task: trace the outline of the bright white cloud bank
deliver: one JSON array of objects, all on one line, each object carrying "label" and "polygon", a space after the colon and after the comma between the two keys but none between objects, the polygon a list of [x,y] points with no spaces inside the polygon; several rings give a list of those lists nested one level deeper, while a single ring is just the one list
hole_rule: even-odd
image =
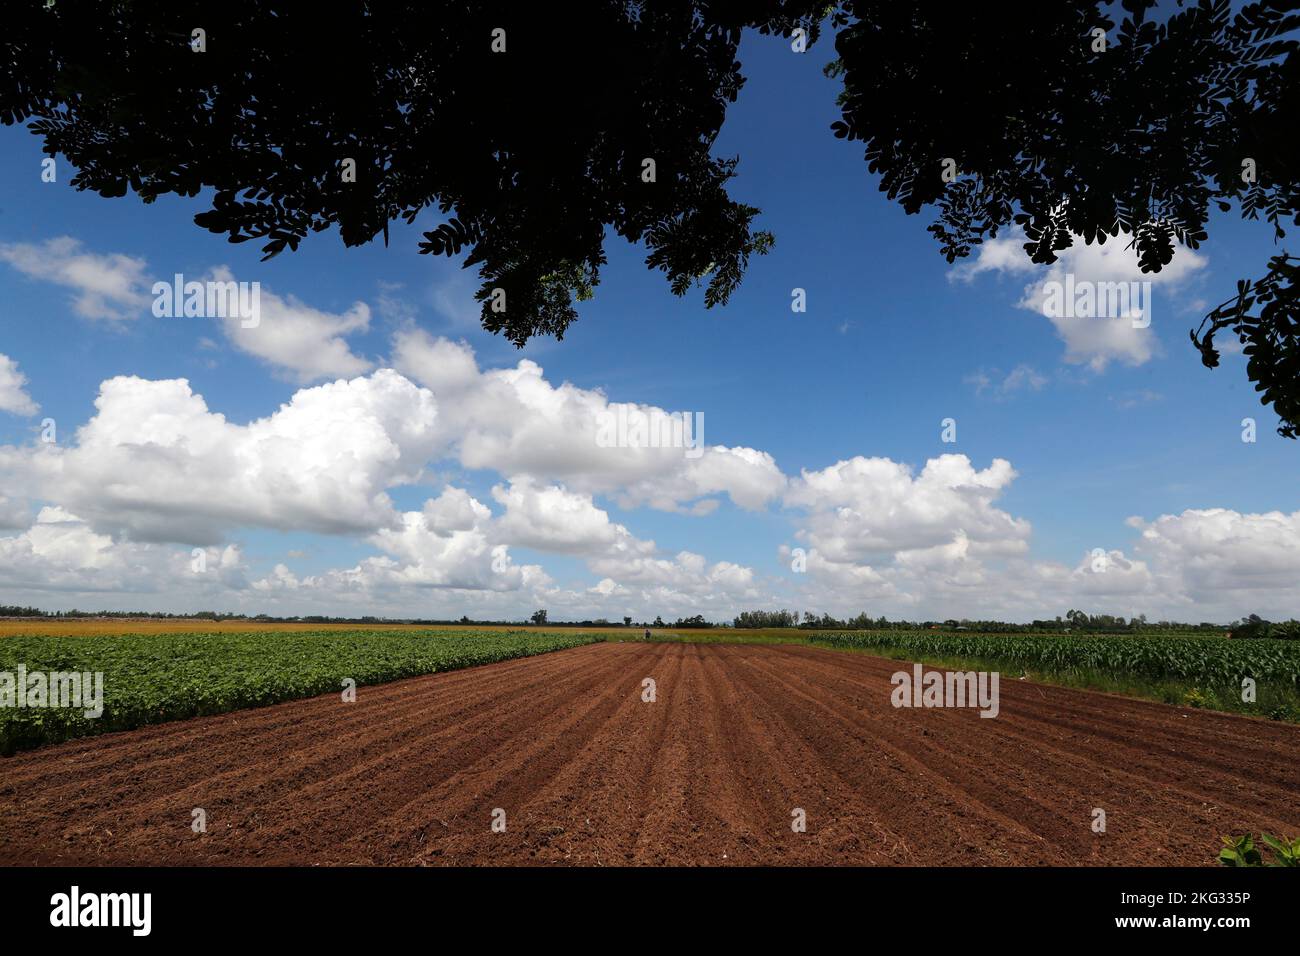
[{"label": "bright white cloud bank", "polygon": [[[1171,262],[1158,273],[1142,273],[1136,251],[1125,234],[1101,243],[1088,244],[1076,236],[1074,245],[1058,253],[1058,260],[1049,267],[1032,263],[1023,249],[1024,235],[1016,229],[1006,236],[983,243],[973,259],[952,269],[952,279],[967,282],[984,273],[1034,276],[1034,281],[1025,287],[1018,306],[1048,318],[1066,347],[1065,362],[1086,365],[1098,372],[1114,361],[1137,367],[1151,360],[1158,348],[1157,327],[1176,313],[1172,294],[1207,264],[1204,257],[1186,247],[1178,247]],[[1129,301],[1121,315],[1110,317],[1047,308],[1053,282],[1060,289],[1069,288],[1102,288],[1111,283],[1149,283],[1150,302]]]},{"label": "bright white cloud bank", "polygon": [[[310,307],[291,296],[281,297],[270,290],[259,286],[256,324],[233,312],[220,319],[227,337],[236,348],[261,360],[292,380],[305,383],[331,377],[357,375],[372,369],[373,362],[353,354],[345,336],[367,331],[371,316],[369,307],[363,302],[355,302],[346,312],[335,314]],[[217,282],[235,281],[236,277],[226,267],[220,267],[208,278]]]},{"label": "bright white cloud bank", "polygon": [[240,426],[209,409],[184,379],[154,381],[122,376],[103,382],[91,419],[78,430],[70,447],[38,443],[22,448],[0,448],[0,466],[7,474],[7,487],[33,498],[59,502],[106,532],[141,540],[209,544],[244,526],[335,533],[362,533],[399,520],[384,490],[417,477],[434,446],[434,396],[389,369],[368,376],[302,390],[272,415]]},{"label": "bright white cloud bank", "polygon": [[621,508],[645,506],[667,511],[710,510],[702,499],[723,494],[741,508],[759,511],[779,496],[787,481],[771,456],[756,449],[710,445],[697,457],[687,456],[681,447],[600,447],[600,424],[620,416],[666,414],[671,411],[633,403],[611,403],[601,391],[549,383],[539,365],[527,359],[510,368],[480,371],[469,347],[432,337],[420,330],[400,333],[394,342],[394,367],[443,398],[439,428],[441,451],[457,459],[464,467],[568,482],[574,490],[612,495]]},{"label": "bright white cloud bank", "polygon": [[25,390],[27,379],[19,370],[17,363],[8,356],[0,354],[0,411],[25,416],[34,415],[40,408]]},{"label": "bright white cloud bank", "polygon": [[[916,617],[972,616],[1024,619],[1076,608],[1127,614],[1225,621],[1249,612],[1291,616],[1300,596],[1300,514],[1244,514],[1216,507],[1130,520],[1128,527],[1098,529],[1097,545],[1071,565],[1033,558],[1031,523],[1009,511],[1002,500],[1019,476],[1010,461],[945,454],[916,465],[863,455],[787,476],[763,450],[702,442],[699,449],[602,446],[600,424],[621,409],[651,415],[667,410],[611,402],[602,392],[550,381],[536,362],[483,370],[468,346],[407,329],[395,336],[388,366],[298,390],[282,406],[244,424],[229,420],[186,381],[116,377],[104,381],[86,421],[58,444],[0,445],[0,602],[38,605],[317,613],[517,618],[544,606],[554,618],[705,615],[719,620],[756,606]],[[775,513],[789,520],[789,539],[755,567],[736,563],[728,539],[712,532],[721,507],[735,520]],[[287,554],[253,557],[246,536],[265,530],[326,536],[357,551],[357,560],[308,571]],[[698,522],[700,550],[666,549],[635,531],[639,516],[657,510]],[[34,410],[15,365],[0,362],[0,393],[23,414]]]}]

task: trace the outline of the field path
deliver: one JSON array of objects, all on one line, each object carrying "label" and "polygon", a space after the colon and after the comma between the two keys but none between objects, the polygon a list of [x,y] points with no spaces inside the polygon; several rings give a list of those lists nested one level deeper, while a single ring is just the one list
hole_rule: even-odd
[{"label": "field path", "polygon": [[[332,695],[63,743],[0,760],[0,844],[6,864],[664,864],[1143,865],[1212,864],[1221,833],[1253,831],[1300,833],[1300,727],[1003,679],[1000,716],[983,720],[975,710],[893,708],[889,675],[909,665],[870,656],[808,647],[627,642],[595,645],[360,689],[354,705]],[[191,831],[194,808],[206,811],[206,833]],[[1106,811],[1106,833],[1093,833],[1094,807]],[[657,700],[642,702],[642,680],[654,678]],[[791,831],[794,809],[806,813],[807,832]],[[496,808],[505,811],[505,833],[490,829]]]}]

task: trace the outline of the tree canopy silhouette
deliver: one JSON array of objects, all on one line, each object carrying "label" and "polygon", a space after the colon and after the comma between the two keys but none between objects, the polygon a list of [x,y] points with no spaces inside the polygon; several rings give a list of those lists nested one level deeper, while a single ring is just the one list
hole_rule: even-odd
[{"label": "tree canopy silhouette", "polygon": [[[1123,0],[1127,17],[1116,23],[1103,4],[1081,0],[998,4],[995,15],[981,5],[885,4],[845,0],[834,13],[837,57],[827,72],[843,77],[842,119],[833,125],[836,137],[864,141],[867,167],[881,176],[880,188],[911,214],[933,205],[939,216],[929,228],[950,263],[1008,224],[1022,227],[1030,260],[1048,264],[1077,241],[1103,242],[1121,237],[1135,246],[1143,272],[1157,272],[1172,260],[1177,243],[1195,249],[1205,240],[1211,205],[1270,223],[1276,240],[1285,238],[1284,221],[1300,222],[1300,70],[1294,34],[1300,23],[1295,3],[1255,2],[1233,15],[1226,0],[1208,0],[1182,7],[1160,23],[1148,18],[1154,0]],[[1279,433],[1294,439],[1300,426],[1300,315],[1297,311],[1294,259],[1274,257],[1263,280],[1239,283],[1239,296],[1217,309],[1191,338],[1209,368],[1219,363],[1213,335],[1224,328],[1236,334],[1248,359],[1248,376],[1283,421]],[[960,176],[949,184],[941,175],[941,158],[953,160]]]},{"label": "tree canopy silhouette", "polygon": [[[269,257],[335,225],[348,246],[369,242],[434,206],[445,218],[418,246],[425,254],[457,256],[480,272],[483,325],[520,345],[538,333],[562,336],[599,280],[607,229],[647,249],[646,266],[663,272],[677,295],[701,283],[708,307],[728,301],[750,261],[774,240],[753,225],[759,210],[727,194],[737,159],[713,156],[712,144],[744,80],[735,54],[745,27],[786,37],[801,28],[812,43],[824,26],[836,33],[830,73],[844,81],[834,136],[864,144],[867,167],[908,214],[933,206],[938,216],[929,229],[951,262],[1013,224],[1023,229],[1030,260],[1048,264],[1075,242],[1131,241],[1146,272],[1168,265],[1178,243],[1194,249],[1206,239],[1211,206],[1266,221],[1281,241],[1286,221],[1300,222],[1300,85],[1296,3],[1262,0],[1233,12],[1226,0],[1200,0],[1155,19],[1154,0],[1010,0],[995,6],[811,0],[697,0],[668,3],[595,0],[567,17],[537,5],[496,2],[272,3],[259,0],[140,0],[132,3],[24,4],[6,11],[0,121],[27,124],[77,169],[72,185],[108,196],[212,193],[196,223],[237,243],[256,239]],[[1218,364],[1215,333],[1236,334],[1248,359],[1247,374],[1292,439],[1300,433],[1300,339],[1295,260],[1281,252],[1260,281],[1247,281],[1190,336],[1207,367]]]}]

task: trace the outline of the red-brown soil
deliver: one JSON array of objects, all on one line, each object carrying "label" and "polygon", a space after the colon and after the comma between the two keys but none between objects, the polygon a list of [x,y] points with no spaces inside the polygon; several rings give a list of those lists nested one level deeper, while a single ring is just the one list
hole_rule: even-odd
[{"label": "red-brown soil", "polygon": [[[975,710],[893,708],[889,675],[908,665],[863,655],[795,646],[628,644],[598,645],[361,689],[352,705],[334,695],[75,741],[0,759],[0,851],[8,864],[799,864],[1010,865],[1211,864],[1225,832],[1300,832],[1300,727],[1003,679],[1000,717],[982,720]],[[207,813],[207,833],[191,832],[193,808]],[[657,702],[642,702],[642,679],[657,681]],[[806,810],[807,832],[791,831],[793,809]],[[1106,833],[1092,832],[1094,807],[1106,811]],[[504,834],[490,829],[495,807],[507,814]]]}]

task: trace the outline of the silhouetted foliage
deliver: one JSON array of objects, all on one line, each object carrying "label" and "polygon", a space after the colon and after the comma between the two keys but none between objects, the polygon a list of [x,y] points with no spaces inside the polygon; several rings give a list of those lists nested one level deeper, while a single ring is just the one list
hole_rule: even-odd
[{"label": "silhouetted foliage", "polygon": [[[813,39],[828,15],[837,56],[827,69],[844,83],[834,136],[860,142],[883,191],[910,213],[937,207],[932,233],[951,262],[1012,224],[1023,228],[1030,259],[1048,264],[1074,242],[1131,241],[1144,271],[1160,271],[1180,243],[1195,249],[1206,239],[1210,206],[1267,221],[1280,241],[1285,220],[1300,220],[1300,83],[1294,0],[1261,0],[1233,12],[1227,0],[1182,3],[1162,22],[1149,15],[1154,0],[1013,0],[995,5],[795,0],[692,0],[680,3],[589,2],[577,18],[557,15],[548,5],[493,2],[271,3],[260,0],[143,0],[129,4],[11,4],[1,39],[0,122],[24,122],[77,168],[72,185],[108,196],[212,195],[197,223],[236,242],[256,240],[270,257],[333,225],[348,246],[362,244],[434,206],[443,217],[418,248],[479,268],[483,326],[520,345],[537,333],[562,336],[599,280],[607,228],[647,249],[646,266],[663,272],[676,295],[702,283],[706,305],[725,304],[753,256],[774,240],[753,226],[758,210],[727,195],[737,161],[710,153],[726,111],[744,81],[735,54],[744,27],[786,36],[798,25]],[[1284,422],[1280,434],[1296,438],[1300,415],[1294,258],[1273,257],[1268,274],[1208,317],[1209,331],[1192,337],[1206,365],[1216,365],[1213,332],[1230,327],[1246,349],[1249,378]],[[206,53],[189,48],[194,28],[205,29]],[[492,30],[505,30],[506,53],[492,52]],[[356,182],[343,182],[343,160],[356,162]],[[646,158],[656,162],[656,182],[641,178]],[[953,183],[940,176],[946,158],[960,174]],[[505,294],[505,312],[491,307],[497,289]]]},{"label": "silhouetted foliage", "polygon": [[[1225,328],[1236,334],[1248,361],[1248,376],[1262,394],[1261,402],[1273,405],[1283,422],[1278,433],[1293,439],[1300,434],[1300,339],[1300,286],[1296,282],[1300,269],[1300,260],[1288,255],[1280,255],[1270,259],[1270,272],[1261,281],[1239,280],[1237,296],[1222,305],[1207,317],[1199,330],[1190,333],[1193,342],[1201,352],[1203,364],[1211,368],[1218,366],[1219,354],[1213,343],[1213,334]],[[1256,315],[1249,314],[1255,305],[1261,306]]]},{"label": "silhouetted foliage", "polygon": [[[950,263],[1013,222],[1023,228],[1031,261],[1050,264],[1079,237],[1089,244],[1122,236],[1136,247],[1142,271],[1157,272],[1171,260],[1177,242],[1196,249],[1205,239],[1210,205],[1271,223],[1276,240],[1284,237],[1283,220],[1300,221],[1300,64],[1294,32],[1300,24],[1295,2],[1254,2],[1233,13],[1227,0],[1181,4],[1163,23],[1148,18],[1154,0],[1123,0],[1126,17],[1117,23],[1106,11],[1117,4],[1077,0],[956,5],[896,4],[844,0],[835,13],[837,59],[827,73],[843,77],[842,119],[834,124],[835,136],[864,142],[868,168],[881,176],[880,188],[910,214],[933,204],[940,216],[930,228]],[[1247,347],[1249,376],[1284,422],[1278,432],[1294,439],[1300,420],[1300,332],[1295,313],[1295,269],[1284,256],[1273,259],[1268,276],[1253,286],[1254,299],[1209,316],[1216,323],[1199,347],[1208,366],[1218,361],[1210,341],[1214,330],[1229,324]],[[961,177],[949,185],[940,176],[942,160],[952,158]],[[1255,182],[1242,175],[1246,159],[1255,162]],[[1093,41],[1096,27],[1107,31],[1105,50]],[[1244,315],[1254,301],[1265,305],[1257,318]]]},{"label": "silhouetted foliage", "polygon": [[[735,56],[743,24],[788,30],[779,0],[668,4],[586,3],[577,19],[543,4],[487,2],[273,3],[256,0],[144,0],[134,3],[18,4],[6,9],[0,45],[6,67],[0,83],[0,121],[29,121],[50,154],[63,153],[78,170],[71,185],[114,198],[132,189],[148,203],[169,192],[191,197],[211,188],[213,206],[195,222],[236,242],[259,241],[267,258],[298,247],[308,234],[335,226],[347,246],[370,242],[398,218],[410,223],[427,207],[436,207],[448,220],[425,235],[420,252],[465,257],[464,266],[480,268],[483,325],[521,345],[537,333],[561,336],[576,316],[572,297],[587,298],[599,279],[606,225],[630,241],[645,243],[648,267],[663,271],[678,295],[703,281],[708,305],[727,302],[752,254],[766,252],[772,237],[750,228],[758,209],[732,201],[725,190],[736,160],[711,157],[710,148],[742,82]],[[505,312],[491,310],[489,300],[497,287],[505,291]],[[642,182],[645,158],[656,161],[656,182]],[[492,52],[493,30],[504,29],[505,53]],[[204,53],[190,48],[194,28],[204,29]],[[344,182],[342,164],[354,159],[356,182]]]},{"label": "silhouetted foliage", "polygon": [[672,626],[673,628],[684,629],[700,629],[713,628],[715,625],[708,621],[701,615],[696,615],[686,618],[679,618]]},{"label": "silhouetted foliage", "polygon": [[1294,619],[1283,622],[1271,622],[1255,614],[1251,614],[1230,626],[1230,636],[1235,639],[1269,639],[1300,640],[1300,622]]}]

